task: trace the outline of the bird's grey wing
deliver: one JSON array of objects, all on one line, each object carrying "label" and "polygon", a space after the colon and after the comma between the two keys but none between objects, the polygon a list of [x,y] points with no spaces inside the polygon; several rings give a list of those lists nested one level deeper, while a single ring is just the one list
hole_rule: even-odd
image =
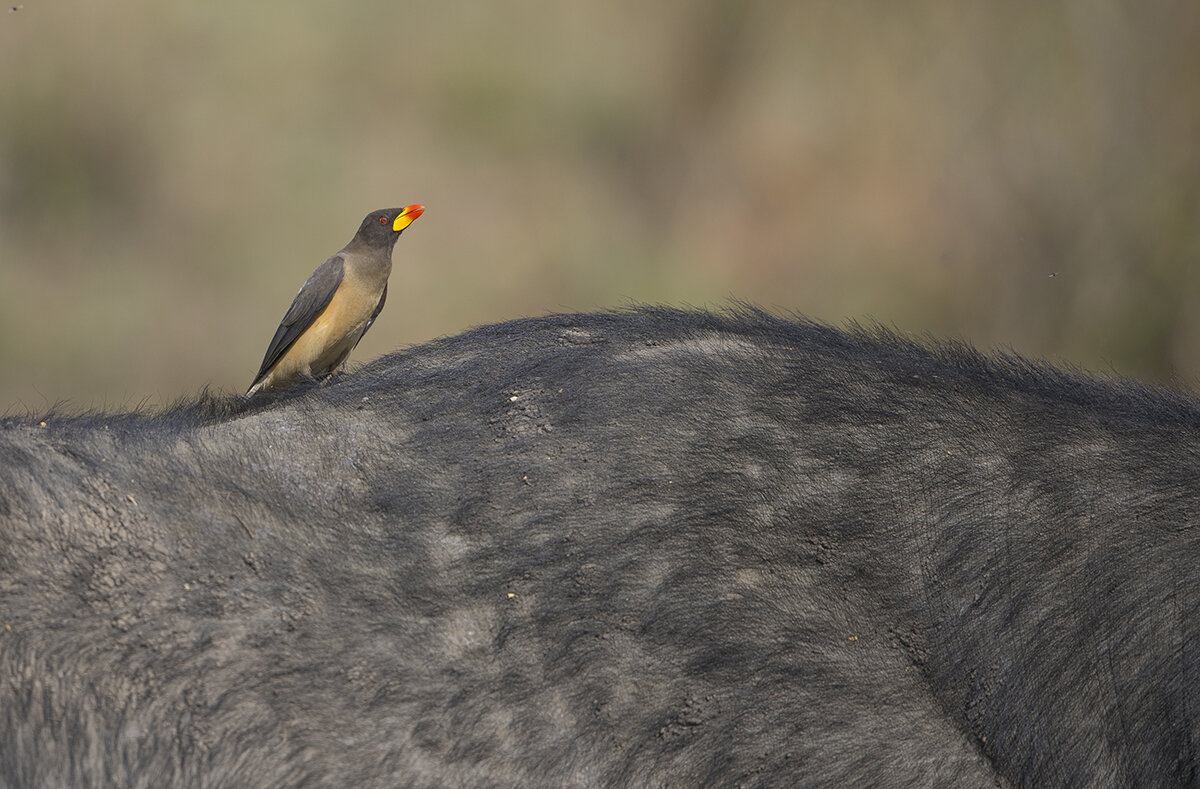
[{"label": "bird's grey wing", "polygon": [[326,307],[342,282],[344,275],[343,257],[339,254],[329,258],[311,274],[296,296],[280,324],[268,348],[253,385],[258,383],[269,369],[274,365]]},{"label": "bird's grey wing", "polygon": [[387,284],[386,281],[379,301],[374,311],[364,327],[363,331],[356,342],[355,347],[370,328],[384,307],[387,295]]}]

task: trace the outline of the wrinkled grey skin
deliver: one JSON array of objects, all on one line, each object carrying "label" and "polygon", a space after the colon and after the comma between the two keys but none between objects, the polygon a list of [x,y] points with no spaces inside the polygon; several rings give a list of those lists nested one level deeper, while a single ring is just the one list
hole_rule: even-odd
[{"label": "wrinkled grey skin", "polygon": [[206,398],[161,415],[11,418],[0,424],[0,786],[279,786],[1124,785],[1190,783],[1196,779],[1200,582],[1200,409],[1194,398],[948,346],[931,348],[877,332],[846,332],[744,310],[734,315],[648,310],[513,321],[385,357],[338,382],[260,401]]}]

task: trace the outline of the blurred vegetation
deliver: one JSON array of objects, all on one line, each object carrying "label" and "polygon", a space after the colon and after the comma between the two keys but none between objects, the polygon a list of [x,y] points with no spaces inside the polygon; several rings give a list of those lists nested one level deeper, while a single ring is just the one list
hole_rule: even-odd
[{"label": "blurred vegetation", "polygon": [[420,201],[429,209],[398,244],[388,307],[353,357],[358,363],[393,349],[503,318],[649,302],[719,306],[732,297],[837,322],[851,317],[1190,386],[1200,370],[1200,90],[1200,4],[1185,2],[748,2],[744,0],[463,3],[326,2],[186,3],[169,0],[28,0],[0,22],[0,410],[37,409],[64,398],[74,407],[130,407],[214,387],[243,390],[297,287],[371,209]]}]

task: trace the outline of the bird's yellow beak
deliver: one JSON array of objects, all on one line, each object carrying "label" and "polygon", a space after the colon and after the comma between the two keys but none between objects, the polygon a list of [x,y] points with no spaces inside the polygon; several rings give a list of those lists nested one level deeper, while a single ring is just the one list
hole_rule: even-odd
[{"label": "bird's yellow beak", "polygon": [[424,212],[424,206],[418,204],[414,204],[407,207],[397,216],[393,224],[393,230],[397,232],[404,230]]}]

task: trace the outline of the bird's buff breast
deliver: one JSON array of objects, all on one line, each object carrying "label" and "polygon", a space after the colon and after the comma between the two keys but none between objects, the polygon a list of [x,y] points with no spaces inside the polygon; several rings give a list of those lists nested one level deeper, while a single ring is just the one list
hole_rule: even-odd
[{"label": "bird's buff breast", "polygon": [[353,282],[351,273],[347,272],[346,278],[326,307],[281,358],[271,371],[273,382],[293,379],[304,373],[318,379],[330,373],[344,361],[360,339],[378,303],[377,292],[373,299],[367,296],[373,289],[359,287],[357,282]]}]

